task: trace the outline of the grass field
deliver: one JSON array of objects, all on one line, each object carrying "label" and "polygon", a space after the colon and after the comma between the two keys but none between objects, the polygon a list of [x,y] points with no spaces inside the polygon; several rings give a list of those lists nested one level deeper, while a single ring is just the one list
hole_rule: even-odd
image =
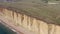
[{"label": "grass field", "polygon": [[16,2],[12,3],[6,2],[2,2],[4,3],[0,3],[0,5],[11,7],[18,8],[16,9],[24,10],[24,13],[26,10],[27,13],[32,15],[33,16],[40,18],[45,21],[51,23],[53,23],[60,24],[60,4],[51,5],[40,2],[41,3],[30,2],[32,3],[28,2]]}]

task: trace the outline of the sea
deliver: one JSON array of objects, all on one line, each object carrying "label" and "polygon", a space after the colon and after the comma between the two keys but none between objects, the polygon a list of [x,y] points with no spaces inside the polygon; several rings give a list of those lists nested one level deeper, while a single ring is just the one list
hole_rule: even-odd
[{"label": "sea", "polygon": [[17,33],[13,31],[4,25],[5,24],[0,23],[0,34],[17,34]]}]

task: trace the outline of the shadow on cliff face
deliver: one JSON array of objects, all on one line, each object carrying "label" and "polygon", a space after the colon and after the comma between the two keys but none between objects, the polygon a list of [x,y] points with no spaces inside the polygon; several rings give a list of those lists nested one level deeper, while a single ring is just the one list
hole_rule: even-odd
[{"label": "shadow on cliff face", "polygon": [[13,31],[1,23],[0,24],[0,34],[17,34],[17,33]]}]

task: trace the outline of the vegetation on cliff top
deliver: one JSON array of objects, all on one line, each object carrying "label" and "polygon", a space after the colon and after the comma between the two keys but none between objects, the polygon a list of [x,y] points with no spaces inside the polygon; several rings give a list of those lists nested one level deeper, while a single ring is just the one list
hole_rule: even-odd
[{"label": "vegetation on cliff top", "polygon": [[44,20],[48,22],[52,22],[60,24],[60,4],[54,4],[56,5],[51,4],[53,5],[46,4],[42,2],[38,2],[40,1],[36,2],[35,1],[33,2],[34,1],[30,2],[26,2],[22,1],[24,2],[10,2],[12,3],[8,2],[1,2],[0,5],[2,5],[12,7],[19,9],[21,9],[25,11],[34,16],[36,16],[43,19]]}]

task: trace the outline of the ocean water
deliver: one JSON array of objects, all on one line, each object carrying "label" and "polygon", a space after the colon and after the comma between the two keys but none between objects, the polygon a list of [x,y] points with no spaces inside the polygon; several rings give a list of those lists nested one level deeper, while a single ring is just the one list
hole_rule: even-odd
[{"label": "ocean water", "polygon": [[0,23],[0,34],[17,34],[17,33],[13,31],[4,25]]}]

